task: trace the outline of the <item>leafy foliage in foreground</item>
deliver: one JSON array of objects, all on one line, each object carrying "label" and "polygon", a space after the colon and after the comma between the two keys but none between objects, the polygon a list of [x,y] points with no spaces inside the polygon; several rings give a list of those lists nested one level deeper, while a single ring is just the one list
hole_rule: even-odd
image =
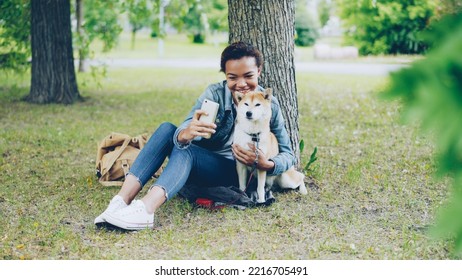
[{"label": "leafy foliage in foreground", "polygon": [[[317,148],[316,146],[310,156],[309,160],[308,161],[305,165],[303,169],[304,172],[307,173],[311,171],[313,171],[314,170],[310,168],[313,163],[318,159],[316,155],[317,155]],[[302,155],[304,152],[305,143],[303,139],[302,139],[299,144],[300,152]]]},{"label": "leafy foliage in foreground", "polygon": [[447,208],[443,210],[438,224],[432,232],[438,236],[455,235],[456,250],[462,251],[462,121],[462,58],[461,54],[462,46],[462,13],[458,14],[444,19],[436,25],[432,27],[427,35],[427,39],[431,40],[435,47],[424,60],[414,63],[411,68],[402,70],[392,76],[392,83],[387,93],[388,96],[402,98],[404,105],[404,110],[403,114],[407,120],[420,120],[423,130],[433,132],[436,136],[436,143],[438,152],[439,176],[448,174],[454,177],[454,194]]}]

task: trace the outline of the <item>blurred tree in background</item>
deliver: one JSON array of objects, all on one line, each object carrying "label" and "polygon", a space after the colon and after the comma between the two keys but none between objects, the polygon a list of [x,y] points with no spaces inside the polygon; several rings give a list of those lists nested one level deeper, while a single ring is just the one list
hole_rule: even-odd
[{"label": "blurred tree in background", "polygon": [[392,75],[390,88],[386,91],[385,96],[395,98],[399,98],[404,102],[403,113],[404,119],[408,121],[415,120],[419,121],[424,131],[430,132],[434,135],[436,144],[438,168],[438,176],[448,175],[454,178],[453,187],[453,195],[448,205],[441,212],[437,224],[432,231],[435,236],[455,238],[455,249],[462,252],[462,120],[462,15],[460,1],[448,1],[460,4],[450,11],[455,15],[449,15],[433,23],[423,37],[431,47],[425,59],[414,62],[410,68],[405,68]]},{"label": "blurred tree in background", "polygon": [[136,33],[143,28],[151,26],[155,15],[157,14],[155,8],[158,1],[152,0],[127,0],[121,4],[122,6],[127,13],[129,22],[131,27],[131,49],[133,50],[135,49]]},{"label": "blurred tree in background", "polygon": [[[84,61],[91,57],[91,44],[97,39],[103,43],[103,52],[111,51],[116,45],[124,25],[124,19],[128,21],[132,34],[132,49],[134,49],[136,33],[143,28],[151,28],[154,35],[159,34],[159,10],[160,0],[69,0],[71,4],[75,29],[73,36],[73,49],[79,53],[79,60]],[[31,58],[30,43],[30,0],[1,0],[0,5],[0,69],[29,69],[30,65],[27,61]],[[181,32],[187,32],[195,42],[205,42],[207,32],[223,32],[228,30],[228,21],[227,0],[169,0],[165,9],[165,23]],[[79,71],[84,71],[86,67],[82,65]]]},{"label": "blurred tree in background", "polygon": [[190,37],[193,43],[205,43],[207,33],[212,32],[220,32],[228,30],[228,9],[227,0],[210,0],[206,1],[202,0],[171,0],[166,8],[166,19],[169,24],[180,32],[186,32]]},{"label": "blurred tree in background", "polygon": [[191,38],[193,43],[204,43],[206,38],[206,34],[209,27],[205,10],[207,8],[201,3],[204,1],[192,1],[188,11],[182,19],[184,23],[185,29],[187,33]]},{"label": "blurred tree in background", "polygon": [[109,0],[105,1],[91,0],[83,0],[85,5],[84,20],[83,26],[89,42],[91,42],[96,39],[100,39],[103,43],[103,51],[110,51],[117,43],[118,38],[122,30],[118,15],[123,12],[122,2],[118,0]]},{"label": "blurred tree in background", "polygon": [[330,0],[320,0],[318,3],[318,11],[319,19],[321,27],[325,26],[329,20],[330,18],[332,7],[332,1]]},{"label": "blurred tree in background", "polygon": [[312,46],[320,36],[319,31],[319,27],[320,29],[318,18],[314,16],[314,14],[309,12],[307,8],[307,0],[297,0],[295,9],[295,30],[296,34],[295,39],[295,44],[298,46]]},{"label": "blurred tree in background", "polygon": [[79,58],[80,62],[79,71],[83,72],[87,70],[84,61],[88,59],[91,55],[90,45],[94,40],[99,39],[103,44],[103,52],[107,52],[114,48],[122,31],[122,27],[119,21],[119,14],[123,12],[123,8],[121,2],[117,0],[97,1],[99,0],[76,0],[76,18],[81,20],[80,23],[78,19],[76,31],[73,36],[73,44],[74,50],[79,50]]},{"label": "blurred tree in background", "polygon": [[228,7],[227,0],[214,0],[210,1],[210,8],[208,12],[207,11],[210,30],[212,33],[223,32],[227,32],[228,30]]},{"label": "blurred tree in background", "polygon": [[387,0],[338,0],[338,4],[340,9],[340,16],[343,21],[345,28],[346,43],[354,45],[358,47],[360,53],[364,55],[389,54],[418,54],[422,53],[426,50],[427,46],[418,36],[419,32],[427,28],[436,11],[438,0],[405,0],[401,1]]},{"label": "blurred tree in background", "polygon": [[185,23],[183,19],[187,14],[189,11],[190,4],[192,4],[194,0],[171,0],[165,8],[165,18],[168,24],[174,28],[180,33],[184,32],[185,27]]}]

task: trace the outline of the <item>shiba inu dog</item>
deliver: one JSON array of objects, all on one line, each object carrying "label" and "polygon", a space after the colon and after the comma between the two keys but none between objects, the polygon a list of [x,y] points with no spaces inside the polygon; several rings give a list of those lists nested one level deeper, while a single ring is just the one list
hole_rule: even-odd
[{"label": "shiba inu dog", "polygon": [[[240,145],[241,147],[250,149],[247,143],[252,143],[265,154],[267,158],[271,158],[275,156],[279,153],[278,144],[276,137],[270,130],[270,121],[272,114],[271,105],[272,89],[267,89],[263,92],[250,92],[245,94],[236,92],[236,96],[238,101],[236,122],[234,130],[234,143]],[[259,170],[236,161],[238,166],[236,166],[239,179],[239,188],[243,191],[246,189],[249,172],[256,172],[258,185],[257,185],[258,203],[265,203],[265,185],[269,188],[275,183],[282,188],[287,188],[294,189],[298,187],[301,194],[307,194],[307,190],[304,183],[304,175],[296,170],[293,166],[285,172],[276,176],[267,176],[266,171]]]}]

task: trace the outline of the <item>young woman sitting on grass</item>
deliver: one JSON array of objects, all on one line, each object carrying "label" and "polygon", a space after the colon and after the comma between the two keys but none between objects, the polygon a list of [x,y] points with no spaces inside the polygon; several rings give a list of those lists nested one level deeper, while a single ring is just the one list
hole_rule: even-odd
[{"label": "young woman sitting on grass", "polygon": [[[235,108],[237,104],[236,92],[246,92],[264,89],[258,85],[258,79],[261,73],[263,59],[259,50],[247,43],[239,42],[230,45],[223,50],[221,57],[221,71],[225,73],[226,80],[209,86],[196,102],[185,121],[178,127],[170,123],[164,123],[155,131],[139,154],[131,168],[119,192],[110,202],[106,210],[93,221],[97,226],[107,223],[126,230],[137,230],[153,227],[155,210],[172,197],[184,186],[189,183],[205,187],[238,185],[235,159],[251,167],[256,161],[255,151],[248,151],[237,145],[232,144],[232,137],[235,118]],[[289,137],[284,125],[284,121],[279,104],[274,98],[271,122],[271,130],[276,136],[279,143],[279,154],[269,160],[260,150],[257,168],[267,171],[269,175],[277,175],[282,173],[295,163],[294,153],[291,149]],[[206,113],[200,109],[205,98],[220,104],[215,123],[210,124],[199,120],[200,116]],[[161,174],[144,197],[139,200],[133,200],[148,181],[164,162],[168,156],[169,162]],[[210,139],[205,137],[212,133]]]}]

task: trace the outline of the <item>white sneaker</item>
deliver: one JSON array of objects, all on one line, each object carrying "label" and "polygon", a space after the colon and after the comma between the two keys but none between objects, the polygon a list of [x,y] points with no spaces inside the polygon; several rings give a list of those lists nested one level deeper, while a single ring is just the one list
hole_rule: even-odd
[{"label": "white sneaker", "polygon": [[101,214],[97,217],[95,219],[93,224],[98,225],[106,222],[106,216],[108,213],[112,213],[124,208],[128,206],[125,202],[121,196],[117,195],[112,198],[106,210]]},{"label": "white sneaker", "polygon": [[154,224],[154,214],[148,214],[144,203],[140,200],[134,200],[129,206],[114,212],[106,214],[106,222],[120,228],[128,230],[140,230],[148,228],[152,229]]}]

